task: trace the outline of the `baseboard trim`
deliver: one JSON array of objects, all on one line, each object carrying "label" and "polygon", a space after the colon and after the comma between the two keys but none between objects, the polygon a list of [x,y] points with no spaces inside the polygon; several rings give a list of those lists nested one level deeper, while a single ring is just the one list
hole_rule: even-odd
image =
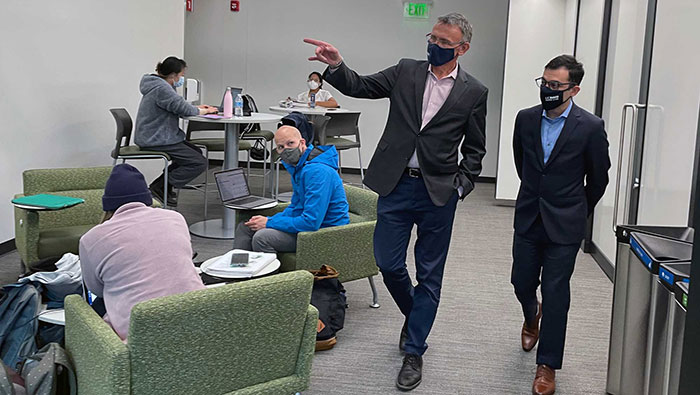
[{"label": "baseboard trim", "polygon": [[496,182],[496,177],[483,176],[479,176],[478,178],[477,176],[476,182],[482,183],[495,184]]},{"label": "baseboard trim", "polygon": [[16,248],[15,243],[15,239],[10,239],[10,240],[0,243],[0,255],[1,255],[14,251]]},{"label": "baseboard trim", "polygon": [[607,258],[597,246],[595,242],[591,242],[588,246],[590,249],[590,254],[611,282],[613,282],[614,276],[614,266]]}]

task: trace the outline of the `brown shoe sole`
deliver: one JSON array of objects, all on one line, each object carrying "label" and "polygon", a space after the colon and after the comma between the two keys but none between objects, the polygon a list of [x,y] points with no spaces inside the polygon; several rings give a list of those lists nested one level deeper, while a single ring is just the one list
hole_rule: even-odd
[{"label": "brown shoe sole", "polygon": [[331,349],[336,345],[337,341],[336,337],[332,337],[332,338],[326,340],[322,340],[316,341],[315,350],[316,352],[321,351],[323,351]]}]

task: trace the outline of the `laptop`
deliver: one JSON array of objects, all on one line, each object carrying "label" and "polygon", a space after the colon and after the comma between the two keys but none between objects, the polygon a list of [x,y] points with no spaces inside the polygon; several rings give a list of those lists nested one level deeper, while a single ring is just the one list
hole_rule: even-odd
[{"label": "laptop", "polygon": [[220,195],[221,200],[226,207],[233,208],[252,209],[272,203],[277,203],[274,199],[251,195],[249,189],[243,168],[234,168],[227,170],[219,171],[214,173],[215,179]]},{"label": "laptop", "polygon": [[235,101],[237,95],[242,93],[243,89],[242,88],[232,87],[228,86],[226,90],[225,88],[224,91],[222,95],[221,104],[217,108],[220,113],[223,113],[224,107],[224,100],[226,92],[226,91],[229,87],[231,90],[232,99]]}]

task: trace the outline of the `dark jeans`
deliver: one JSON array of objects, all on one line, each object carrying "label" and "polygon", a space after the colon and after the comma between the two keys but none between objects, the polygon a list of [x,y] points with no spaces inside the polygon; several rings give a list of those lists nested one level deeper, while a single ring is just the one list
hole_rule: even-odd
[{"label": "dark jeans", "polygon": [[[384,282],[397,305],[407,320],[407,329],[408,337],[405,347],[405,352],[422,355],[427,348],[426,340],[434,322],[439,302],[444,269],[450,241],[454,216],[458,196],[457,191],[445,206],[439,207],[432,203],[422,178],[412,178],[404,174],[396,187],[389,195],[379,198],[377,208],[377,222],[374,235],[374,251],[376,262],[382,273]],[[407,249],[414,223],[417,227],[417,239],[414,250],[416,266],[416,278],[418,284],[414,287],[407,271],[406,260]]]},{"label": "dark jeans", "polygon": [[532,323],[537,313],[537,300],[536,291],[541,279],[542,309],[539,343],[537,351],[537,364],[545,364],[554,369],[560,369],[562,365],[568,314],[570,303],[570,279],[573,273],[576,257],[580,244],[563,245],[552,243],[547,234],[539,217],[526,235],[515,235],[513,245],[513,262],[511,280],[517,298],[521,304],[525,320]]},{"label": "dark jeans", "polygon": [[[161,151],[167,153],[171,159],[171,163],[168,168],[168,183],[176,188],[181,188],[205,171],[207,167],[207,160],[202,154],[200,149],[187,141],[171,145],[147,147],[142,147],[143,150]],[[163,178],[162,174],[159,178]]]}]

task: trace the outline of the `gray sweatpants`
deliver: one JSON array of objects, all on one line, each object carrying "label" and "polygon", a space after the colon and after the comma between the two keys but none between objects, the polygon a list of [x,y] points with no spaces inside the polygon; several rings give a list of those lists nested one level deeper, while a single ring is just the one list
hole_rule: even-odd
[{"label": "gray sweatpants", "polygon": [[176,188],[181,188],[198,176],[207,168],[207,160],[202,154],[201,150],[188,141],[183,142],[171,145],[148,147],[141,147],[145,150],[161,151],[168,153],[172,162],[168,168],[168,183]]},{"label": "gray sweatpants", "polygon": [[256,232],[252,230],[242,222],[238,224],[235,233],[235,237],[233,245],[233,249],[241,249],[249,251],[274,253],[279,252],[296,252],[296,234],[288,233],[274,229],[268,228],[264,228]]}]

